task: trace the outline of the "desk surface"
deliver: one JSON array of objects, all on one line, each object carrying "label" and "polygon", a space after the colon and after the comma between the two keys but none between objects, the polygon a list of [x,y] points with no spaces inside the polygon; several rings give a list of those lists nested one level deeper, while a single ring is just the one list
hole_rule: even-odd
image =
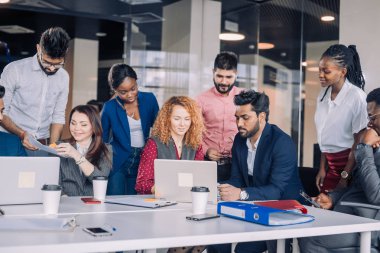
[{"label": "desk surface", "polygon": [[[59,214],[64,215],[92,214],[99,213],[113,213],[136,212],[140,212],[157,210],[161,211],[165,210],[181,210],[185,209],[191,210],[191,203],[182,203],[175,205],[162,208],[153,209],[151,208],[144,208],[124,205],[112,204],[105,203],[99,204],[85,204],[82,200],[81,202],[81,197],[61,197],[59,209]],[[13,216],[36,215],[43,215],[43,204],[34,204],[32,205],[15,205],[1,206],[7,217]],[[136,198],[142,198],[153,197],[152,195],[137,195]],[[124,196],[114,196],[110,198],[126,197]],[[207,207],[212,209],[212,204]]]},{"label": "desk surface", "polygon": [[[267,240],[347,233],[380,230],[380,221],[313,208],[308,208],[310,214],[314,215],[316,219],[314,222],[296,225],[275,227],[270,227],[237,220],[225,217],[197,222],[186,220],[186,216],[190,214],[191,209],[183,209],[147,212],[146,211],[134,212],[99,213],[78,215],[77,219],[80,226],[76,228],[74,232],[18,232],[0,231],[0,252],[4,253],[41,252],[102,252],[126,250],[149,249],[196,245],[202,245],[223,243]],[[94,237],[82,231],[83,227],[103,226],[104,225],[117,228],[112,236],[102,237]]]}]

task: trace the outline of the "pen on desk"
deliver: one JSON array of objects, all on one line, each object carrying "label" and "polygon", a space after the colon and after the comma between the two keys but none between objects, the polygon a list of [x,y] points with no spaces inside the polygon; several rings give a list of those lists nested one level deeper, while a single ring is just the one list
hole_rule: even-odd
[{"label": "pen on desk", "polygon": [[3,209],[0,208],[0,215],[5,215],[5,211],[4,213]]}]

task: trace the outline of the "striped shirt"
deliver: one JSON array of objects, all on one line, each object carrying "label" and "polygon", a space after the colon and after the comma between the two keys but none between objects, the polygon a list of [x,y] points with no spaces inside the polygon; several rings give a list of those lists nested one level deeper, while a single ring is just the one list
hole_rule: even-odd
[{"label": "striped shirt", "polygon": [[[0,85],[4,86],[6,91],[4,98],[4,103],[5,107],[4,114],[11,118],[15,124],[32,135],[37,139],[50,137],[50,126],[52,123],[65,124],[65,111],[68,97],[69,87],[69,74],[62,68],[52,75],[46,75],[40,66],[37,59],[37,54],[35,56],[16,61],[9,64],[5,67],[0,79]],[[0,131],[6,132],[6,129],[0,127]]]}]

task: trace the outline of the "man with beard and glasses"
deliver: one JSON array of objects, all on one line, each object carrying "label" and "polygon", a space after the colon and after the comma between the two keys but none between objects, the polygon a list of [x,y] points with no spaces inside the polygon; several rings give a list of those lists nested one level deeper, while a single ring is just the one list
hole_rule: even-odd
[{"label": "man with beard and glasses", "polygon": [[5,67],[0,79],[0,84],[4,86],[6,91],[4,98],[5,109],[4,112],[4,118],[1,124],[0,131],[6,131],[15,134],[20,137],[22,143],[27,150],[28,155],[33,156],[43,156],[47,154],[42,151],[38,151],[36,147],[29,142],[28,136],[32,136],[45,145],[56,142],[60,138],[65,122],[65,111],[68,97],[69,87],[69,75],[63,68],[70,39],[66,31],[59,27],[54,27],[47,30],[41,35],[40,42],[36,45],[37,49],[37,54],[31,57],[16,61],[9,64]]},{"label": "man with beard and glasses", "polygon": [[[298,173],[297,158],[295,146],[289,135],[288,135],[275,125],[268,123],[269,109],[269,97],[264,93],[256,92],[253,90],[246,90],[235,96],[234,101],[236,108],[235,118],[239,133],[236,136],[232,148],[232,160],[231,177],[218,187],[222,201],[234,201],[241,200],[245,201],[260,200],[300,199],[299,193],[302,188]],[[267,242],[264,241],[260,242],[252,242],[238,243],[234,252],[262,252],[276,249],[276,241],[271,241],[267,246]],[[223,250],[221,246],[213,246],[217,248],[216,252],[224,252],[229,250]],[[287,253],[290,249],[290,242],[287,242]]]},{"label": "man with beard and glasses", "polygon": [[235,111],[235,107],[233,103],[233,97],[242,90],[235,86],[237,75],[237,68],[238,60],[236,54],[232,52],[221,52],[216,57],[214,62],[213,77],[214,86],[197,97],[196,100],[201,108],[206,131],[204,132],[202,145],[206,160],[218,161],[218,181],[229,180],[231,167],[231,150],[233,139],[237,132],[234,116]]}]

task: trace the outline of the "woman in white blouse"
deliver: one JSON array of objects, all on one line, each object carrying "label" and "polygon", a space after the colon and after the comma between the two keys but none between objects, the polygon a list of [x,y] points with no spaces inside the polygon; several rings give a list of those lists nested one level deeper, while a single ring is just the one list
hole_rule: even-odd
[{"label": "woman in white blouse", "polygon": [[359,132],[367,126],[366,95],[364,89],[365,81],[362,73],[359,56],[355,46],[351,45],[347,47],[345,45],[337,44],[329,47],[322,55],[319,65],[319,77],[322,89],[317,99],[317,107],[315,115],[315,121],[317,132],[318,141],[321,151],[321,156],[320,169],[316,179],[317,186],[321,192],[333,191],[336,187],[341,188],[347,186],[347,182],[350,178],[352,169],[355,163],[351,149]]}]

